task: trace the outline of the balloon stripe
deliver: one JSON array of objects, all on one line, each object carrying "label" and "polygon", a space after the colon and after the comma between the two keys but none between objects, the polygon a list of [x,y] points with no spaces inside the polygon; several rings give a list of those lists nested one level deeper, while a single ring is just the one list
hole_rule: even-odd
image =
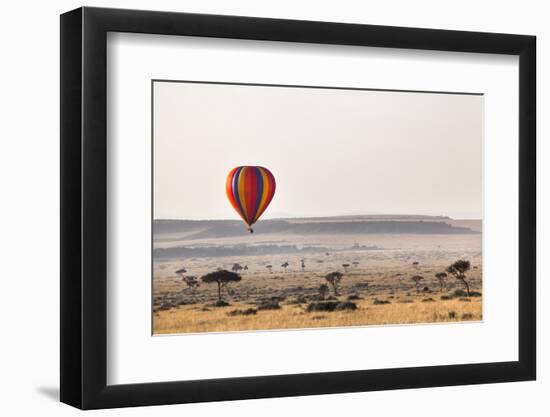
[{"label": "balloon stripe", "polygon": [[265,171],[266,170],[261,167],[257,167],[261,175],[262,181],[262,189],[263,187],[262,193],[260,199],[260,203],[257,210],[254,220],[255,221],[257,221],[261,213],[264,209],[266,205],[267,197],[270,189],[269,184],[268,177]]},{"label": "balloon stripe", "polygon": [[238,186],[237,190],[238,190],[237,194],[239,198],[242,211],[247,223],[250,225],[247,209],[247,205],[246,201],[247,201],[245,190],[245,174],[249,167],[243,167],[240,172],[238,178],[237,182]]},{"label": "balloon stripe", "polygon": [[228,199],[235,210],[238,211],[238,206],[234,198],[233,194],[232,185],[233,178],[235,171],[239,168],[235,168],[230,171],[230,172],[226,180],[226,194]]},{"label": "balloon stripe", "polygon": [[235,198],[235,192],[234,183],[236,176],[238,173],[239,168],[238,167],[231,171],[228,177],[227,182],[230,187],[226,190],[228,194],[228,198],[235,209],[241,218],[246,222],[246,220],[243,215],[242,212],[238,198]]},{"label": "balloon stripe", "polygon": [[247,206],[247,219],[251,225],[253,218],[254,211],[253,213],[254,207],[253,207],[255,200],[255,196],[253,188],[254,176],[254,171],[252,167],[248,167],[247,172],[245,178],[245,190]]},{"label": "balloon stripe", "polygon": [[256,210],[258,209],[258,205],[256,203],[258,199],[258,179],[255,167],[251,167],[248,171],[247,180],[247,188],[246,186],[247,193],[246,200],[248,203],[248,219],[250,223],[254,223],[254,218],[256,215]]},{"label": "balloon stripe", "polygon": [[247,222],[247,220],[243,209],[243,205],[239,195],[239,181],[240,175],[243,169],[243,167],[238,167],[237,171],[235,172],[233,177],[232,184],[233,196],[239,208],[238,212],[245,222]]},{"label": "balloon stripe", "polygon": [[247,204],[247,217],[251,225],[254,218],[256,207],[256,197],[257,187],[256,182],[255,171],[253,167],[249,167],[246,174],[245,181],[245,189]]},{"label": "balloon stripe", "polygon": [[261,168],[266,171],[265,172],[266,174],[268,186],[267,187],[266,199],[261,210],[257,213],[256,218],[259,218],[267,208],[271,201],[274,195],[276,186],[274,177],[273,176],[270,171],[265,168]]},{"label": "balloon stripe", "polygon": [[256,199],[256,204],[253,219],[254,224],[257,220],[257,216],[259,212],[261,206],[260,205],[261,201],[264,191],[264,183],[263,178],[260,167],[256,167],[254,168],[256,175],[256,182],[257,186]]}]

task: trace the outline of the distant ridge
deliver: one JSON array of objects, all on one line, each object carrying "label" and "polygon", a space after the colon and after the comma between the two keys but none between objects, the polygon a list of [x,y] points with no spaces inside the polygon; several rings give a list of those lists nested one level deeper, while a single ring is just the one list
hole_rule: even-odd
[{"label": "distant ridge", "polygon": [[[310,235],[321,234],[379,234],[383,233],[392,234],[477,234],[480,233],[467,227],[454,226],[446,222],[451,218],[442,216],[370,215],[364,216],[349,216],[283,219],[271,219],[259,221],[254,227],[255,232],[265,234],[277,233]],[[180,220],[158,219],[153,221],[153,231],[156,239],[161,237],[159,235],[170,233],[179,233],[186,236],[181,240],[189,240],[213,238],[236,237],[248,233],[244,227],[242,222],[238,220]]]}]

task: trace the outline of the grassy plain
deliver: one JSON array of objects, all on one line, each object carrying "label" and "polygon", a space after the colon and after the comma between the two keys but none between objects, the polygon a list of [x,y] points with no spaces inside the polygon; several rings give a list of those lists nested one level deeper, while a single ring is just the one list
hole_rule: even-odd
[{"label": "grassy plain", "polygon": [[[323,237],[317,235],[315,243],[325,248],[330,244],[331,250],[308,253],[245,256],[201,257],[182,259],[158,259],[154,261],[153,310],[153,334],[190,333],[331,327],[478,321],[482,320],[482,271],[481,234],[443,235],[417,235],[386,235]],[[248,269],[240,271],[243,281],[230,284],[222,296],[229,306],[217,307],[217,285],[201,283],[198,288],[189,289],[175,271],[184,266],[187,275],[200,276],[220,268],[230,270],[236,262]],[[473,267],[466,275],[474,296],[467,297],[462,293],[463,285],[451,276],[447,276],[442,289],[435,275],[458,259],[468,259]],[[331,287],[329,293],[320,298],[319,288],[325,281],[325,274],[337,270],[344,274],[336,296]],[[320,302],[354,303],[354,310],[312,311],[310,305]],[[279,242],[301,245],[300,236],[255,236],[259,244]],[[415,274],[423,277],[418,286],[411,279]],[[220,242],[194,242],[201,245],[214,245]],[[241,244],[226,240],[223,244]],[[285,270],[282,266],[286,261],[289,265]],[[300,267],[303,258],[304,268]]]},{"label": "grassy plain", "polygon": [[253,308],[254,306],[240,303],[225,307],[219,307],[206,311],[199,307],[186,305],[166,311],[155,312],[155,334],[180,333],[184,331],[189,333],[286,329],[357,326],[403,324],[474,321],[480,321],[482,317],[482,303],[479,296],[468,301],[456,299],[446,300],[438,300],[430,302],[422,301],[426,297],[415,296],[402,299],[413,301],[378,305],[374,304],[374,299],[356,301],[357,310],[349,311],[319,312],[307,312],[304,305],[286,304],[282,303],[279,310],[258,311],[253,315],[230,316],[232,311]]}]

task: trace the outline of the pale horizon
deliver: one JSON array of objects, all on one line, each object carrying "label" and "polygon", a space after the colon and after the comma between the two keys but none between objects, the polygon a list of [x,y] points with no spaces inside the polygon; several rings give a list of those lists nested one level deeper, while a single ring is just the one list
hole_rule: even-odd
[{"label": "pale horizon", "polygon": [[[449,218],[453,220],[482,220],[482,217],[474,217],[467,215],[452,216],[444,214],[406,213],[360,213],[352,214],[348,213],[328,215],[326,216],[300,215],[282,214],[274,213],[270,216],[260,217],[265,220],[290,219],[328,218],[349,217],[385,216],[389,217],[394,216],[415,216],[436,217]],[[217,219],[199,217],[195,218],[163,217],[156,217],[152,220],[175,220],[198,221],[221,220],[232,220],[241,221],[241,219],[237,219],[232,216],[229,218],[215,218]]]}]

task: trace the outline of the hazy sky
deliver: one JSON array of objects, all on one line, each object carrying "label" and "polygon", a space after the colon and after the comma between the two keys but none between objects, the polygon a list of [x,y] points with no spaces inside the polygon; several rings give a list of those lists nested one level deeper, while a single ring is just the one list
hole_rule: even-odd
[{"label": "hazy sky", "polygon": [[356,214],[423,214],[446,215],[456,218],[482,218],[482,200],[483,96],[464,95],[340,90],[163,82],[154,82],[154,218],[204,219],[239,219],[225,196],[225,179],[231,168],[240,165],[263,165],[274,174],[278,185],[274,199],[262,218],[297,216],[322,216]]}]

